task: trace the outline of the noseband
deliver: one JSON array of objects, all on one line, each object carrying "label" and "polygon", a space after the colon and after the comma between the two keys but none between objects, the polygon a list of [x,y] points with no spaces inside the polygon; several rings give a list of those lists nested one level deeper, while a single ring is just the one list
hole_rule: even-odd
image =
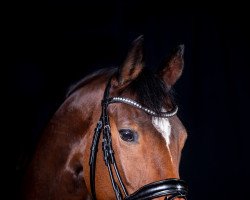
[{"label": "noseband", "polygon": [[[101,132],[103,132],[103,136],[102,147],[105,164],[107,166],[109,173],[112,186],[117,200],[149,200],[154,198],[163,197],[167,200],[173,200],[176,198],[182,198],[186,199],[187,193],[188,191],[186,183],[182,180],[178,179],[167,179],[151,183],[146,185],[142,187],[132,194],[129,195],[123,182],[118,169],[117,166],[112,146],[111,135],[111,131],[108,113],[107,109],[109,104],[114,103],[124,103],[130,105],[134,107],[142,110],[148,114],[154,116],[166,118],[175,115],[177,112],[178,108],[176,105],[173,110],[168,112],[163,112],[158,115],[153,111],[128,98],[116,97],[109,97],[110,80],[104,92],[104,96],[102,102],[102,112],[99,120],[95,129],[92,143],[89,163],[90,167],[90,181],[92,196],[93,200],[96,200],[95,181],[95,176],[96,160]],[[115,180],[114,175],[114,171],[119,182],[119,186]],[[122,188],[123,194],[121,191]]]}]

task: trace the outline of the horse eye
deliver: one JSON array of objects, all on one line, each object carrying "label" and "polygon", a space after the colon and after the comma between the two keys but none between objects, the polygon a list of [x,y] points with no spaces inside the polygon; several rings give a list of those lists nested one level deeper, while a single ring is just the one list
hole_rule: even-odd
[{"label": "horse eye", "polygon": [[132,130],[128,129],[123,129],[119,130],[119,131],[121,139],[127,142],[131,142],[135,141],[135,134]]}]

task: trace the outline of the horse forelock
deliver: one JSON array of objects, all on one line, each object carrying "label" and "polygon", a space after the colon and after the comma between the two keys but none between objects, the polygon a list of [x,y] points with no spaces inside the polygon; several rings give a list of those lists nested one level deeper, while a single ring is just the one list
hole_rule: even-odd
[{"label": "horse forelock", "polygon": [[172,91],[169,90],[165,84],[158,76],[154,74],[152,70],[145,68],[141,73],[128,87],[128,88],[136,97],[138,102],[142,104],[145,107],[159,114],[161,113],[163,108],[166,109],[168,108],[169,98],[172,102],[173,97],[172,95]]}]

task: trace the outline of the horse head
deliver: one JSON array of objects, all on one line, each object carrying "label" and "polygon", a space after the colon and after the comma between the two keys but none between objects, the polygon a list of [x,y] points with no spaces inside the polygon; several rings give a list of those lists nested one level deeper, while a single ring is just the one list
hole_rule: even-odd
[{"label": "horse head", "polygon": [[[139,37],[133,43],[123,64],[119,68],[103,69],[88,76],[72,87],[67,98],[53,117],[38,147],[31,169],[33,173],[33,178],[38,186],[49,187],[50,197],[54,195],[54,199],[87,199],[91,196],[95,199],[101,200],[114,199],[124,199],[128,200],[139,199],[165,198],[170,199],[185,198],[187,190],[185,185],[179,178],[179,165],[183,146],[187,137],[186,131],[176,114],[178,109],[173,100],[171,89],[182,73],[183,67],[183,46],[179,46],[162,67],[154,73],[150,70],[144,67],[143,58],[143,38]],[[34,189],[33,198],[42,190]],[[42,178],[37,178],[34,174]]]}]

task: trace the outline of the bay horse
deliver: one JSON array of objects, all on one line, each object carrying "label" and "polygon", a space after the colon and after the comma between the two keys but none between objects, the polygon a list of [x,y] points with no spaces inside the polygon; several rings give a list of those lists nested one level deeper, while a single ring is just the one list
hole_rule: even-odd
[{"label": "bay horse", "polygon": [[184,63],[183,58],[184,46],[180,45],[163,66],[155,74],[145,67],[143,61],[143,37],[139,37],[133,43],[123,64],[117,68],[102,69],[87,76],[71,88],[66,99],[53,116],[43,134],[37,147],[32,161],[27,171],[24,187],[24,199],[30,200],[132,200],[165,199],[169,200],[178,199],[186,199],[188,190],[185,182],[179,179],[179,166],[182,150],[187,137],[186,131],[176,114],[178,109],[172,98],[171,89],[182,73]]}]

